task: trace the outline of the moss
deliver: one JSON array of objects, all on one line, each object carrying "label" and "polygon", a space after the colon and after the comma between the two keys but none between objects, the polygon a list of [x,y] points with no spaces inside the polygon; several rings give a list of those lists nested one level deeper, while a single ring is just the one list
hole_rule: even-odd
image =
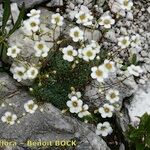
[{"label": "moss", "polygon": [[[68,100],[68,95],[71,91],[70,88],[73,87],[77,90],[83,92],[85,87],[91,80],[91,75],[90,77],[91,72],[91,68],[92,66],[93,68],[94,64],[99,64],[102,62],[98,61],[86,62],[82,60],[79,60],[79,64],[76,64],[75,67],[71,67],[75,64],[72,61],[71,63],[67,61],[62,58],[63,57],[61,52],[54,52],[52,56],[52,53],[48,62],[46,66],[42,69],[40,74],[38,78],[35,82],[33,86],[34,90],[33,91],[34,96],[39,100],[46,101],[52,103],[52,104],[60,109],[65,109],[66,107],[66,103]],[[46,74],[50,75],[48,76],[50,77],[45,77]],[[39,83],[41,83],[41,86],[38,86]]]}]

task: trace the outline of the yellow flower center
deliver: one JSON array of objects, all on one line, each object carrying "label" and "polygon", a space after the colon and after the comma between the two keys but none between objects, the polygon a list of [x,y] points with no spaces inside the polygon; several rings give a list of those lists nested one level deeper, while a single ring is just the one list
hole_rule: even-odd
[{"label": "yellow flower center", "polygon": [[16,49],[12,49],[12,54],[15,54],[16,53]]},{"label": "yellow flower center", "polygon": [[19,71],[17,74],[20,76],[23,76],[24,75],[23,72]]},{"label": "yellow flower center", "polygon": [[75,33],[74,31],[74,36],[77,37],[79,36],[79,32],[77,30]]},{"label": "yellow flower center", "polygon": [[112,69],[112,64],[108,63],[106,64],[105,65],[108,70],[110,70]]},{"label": "yellow flower center", "polygon": [[127,6],[128,6],[128,0],[124,0],[124,5]]},{"label": "yellow flower center", "polygon": [[103,74],[103,72],[102,71],[97,69],[96,74],[98,76],[102,76]]},{"label": "yellow flower center", "polygon": [[33,76],[35,74],[35,70],[32,70],[31,73]]},{"label": "yellow flower center", "polygon": [[73,54],[72,50],[70,50],[66,53],[70,56],[74,55]]},{"label": "yellow flower center", "polygon": [[101,129],[103,131],[107,128],[104,126],[102,126]]},{"label": "yellow flower center", "polygon": [[30,26],[31,24],[31,27],[35,27],[36,25],[36,23],[35,22],[31,22]]},{"label": "yellow flower center", "polygon": [[116,96],[116,94],[115,93],[111,93],[110,96],[113,100]]},{"label": "yellow flower center", "polygon": [[56,17],[55,20],[57,24],[60,20],[60,17]]},{"label": "yellow flower center", "polygon": [[110,24],[110,20],[106,19],[104,20],[104,24]]},{"label": "yellow flower center", "polygon": [[94,54],[90,51],[91,50],[87,51],[86,55],[89,57],[90,57]]},{"label": "yellow flower center", "polygon": [[42,45],[44,44],[39,44],[38,47],[41,51],[42,50],[44,46]]},{"label": "yellow flower center", "polygon": [[107,114],[110,110],[108,109],[110,108],[105,107],[104,110]]},{"label": "yellow flower center", "polygon": [[81,20],[84,20],[86,18],[85,14],[82,14],[80,17]]},{"label": "yellow flower center", "polygon": [[34,105],[35,104],[31,104],[27,106],[29,107],[28,108],[31,110],[33,109]]},{"label": "yellow flower center", "polygon": [[127,40],[125,39],[123,39],[122,42],[123,45],[126,45],[127,44]]},{"label": "yellow flower center", "polygon": [[77,102],[73,102],[73,106],[76,107],[78,106],[78,103]]},{"label": "yellow flower center", "polygon": [[8,116],[7,119],[7,121],[8,123],[12,121],[12,116]]}]

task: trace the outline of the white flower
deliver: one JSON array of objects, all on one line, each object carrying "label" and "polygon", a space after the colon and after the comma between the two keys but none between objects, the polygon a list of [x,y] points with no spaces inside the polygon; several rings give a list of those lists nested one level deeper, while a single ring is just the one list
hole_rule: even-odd
[{"label": "white flower", "polygon": [[11,113],[12,112],[7,112],[4,114],[5,115],[1,117],[2,122],[6,123],[10,125],[13,125],[17,119],[17,116],[16,115]]},{"label": "white flower", "polygon": [[32,114],[35,113],[36,109],[37,111],[38,106],[39,105],[35,104],[33,100],[30,100],[24,104],[24,107],[25,111]]},{"label": "white flower", "polygon": [[[75,9],[69,12],[69,15],[72,20],[74,19],[76,14],[79,13],[79,10],[85,13],[91,14],[91,12],[88,8],[87,6],[81,5],[80,8]],[[82,1],[83,0],[81,0],[81,1]],[[74,6],[73,5],[73,7],[74,7]]]},{"label": "white flower", "polygon": [[17,80],[19,82],[22,80],[26,80],[27,79],[26,68],[22,66],[23,67],[15,67],[13,71],[13,78]]},{"label": "white flower", "polygon": [[89,106],[86,104],[82,106],[82,110],[78,113],[78,117],[80,118],[84,118],[82,117],[86,116],[90,115],[89,110],[88,112]]},{"label": "white flower", "polygon": [[68,93],[68,96],[70,99],[74,96],[76,96],[78,99],[81,98],[82,94],[81,96],[81,92],[72,91],[69,95]]},{"label": "white flower", "polygon": [[21,49],[16,46],[11,46],[13,47],[8,48],[7,52],[7,56],[11,56],[13,58],[18,57],[16,56],[20,53]]},{"label": "white flower", "polygon": [[107,91],[106,98],[110,103],[114,103],[119,101],[119,91],[114,89],[110,89]]},{"label": "white flower", "polygon": [[129,37],[127,36],[123,37],[118,38],[118,44],[122,49],[127,48],[130,44]]},{"label": "white flower", "polygon": [[111,24],[112,26],[115,22],[114,18],[113,20],[111,16],[107,15],[105,16],[101,16],[99,21],[99,25],[105,26],[103,27],[106,28],[111,28]]},{"label": "white flower", "polygon": [[75,27],[71,29],[70,30],[70,35],[72,38],[74,42],[78,42],[79,40],[83,40],[83,32],[80,28],[79,30],[79,27]]},{"label": "white flower", "polygon": [[132,65],[127,68],[127,69],[130,74],[138,77],[140,74],[141,73],[143,73],[143,71],[140,66],[136,66],[132,64]]},{"label": "white flower", "polygon": [[40,18],[41,10],[37,10],[33,9],[29,11],[31,12],[26,15],[29,17]]},{"label": "white flower", "polygon": [[85,61],[94,60],[96,56],[96,53],[97,55],[100,51],[100,46],[99,45],[96,41],[92,40],[91,42],[92,43],[86,46],[86,47],[82,49],[78,49],[78,56],[79,58],[83,58]]},{"label": "white flower", "polygon": [[102,118],[103,118],[110,117],[108,118],[112,117],[114,109],[114,106],[108,104],[104,104],[102,108],[101,106],[99,109],[99,113],[101,114]]},{"label": "white flower", "polygon": [[49,49],[44,41],[39,41],[41,42],[36,42],[34,48],[36,52],[35,55],[37,57],[42,57],[40,56],[45,57],[48,55]]},{"label": "white flower", "polygon": [[62,51],[64,55],[63,54],[63,59],[68,61],[71,62],[73,61],[75,56],[77,56],[77,52],[76,49],[75,51],[73,47],[69,45],[69,46],[66,47],[62,49]]},{"label": "white flower", "polygon": [[24,21],[24,25],[27,31],[28,30],[33,32],[37,32],[39,29],[40,20],[37,18],[32,17],[28,19],[29,20]]},{"label": "white flower", "polygon": [[115,67],[115,63],[112,61],[110,61],[106,59],[104,62],[104,69],[109,72],[115,72],[116,68]]},{"label": "white flower", "polygon": [[76,22],[79,24],[82,24],[86,26],[93,24],[92,23],[93,16],[92,16],[88,13],[82,12],[84,11],[78,11],[80,12],[76,14],[75,17],[77,20]]},{"label": "white flower", "polygon": [[51,23],[58,26],[62,26],[63,24],[63,22],[64,18],[58,13],[52,15]]},{"label": "white flower", "polygon": [[97,54],[100,52],[100,46],[96,41],[92,40],[90,46],[95,50]]},{"label": "white flower", "polygon": [[94,58],[95,58],[97,53],[96,50],[95,50],[89,45],[87,46],[82,50],[82,54],[83,56],[82,57],[85,61],[94,60]]},{"label": "white flower", "polygon": [[27,36],[32,36],[33,34],[34,33],[30,30],[25,27],[27,26],[22,26],[21,28],[23,33]]},{"label": "white flower", "polygon": [[126,10],[131,10],[132,6],[133,6],[133,2],[130,0],[118,0],[118,1],[120,4],[121,9]]},{"label": "white flower", "polygon": [[103,123],[99,123],[97,126],[96,133],[97,135],[101,135],[105,137],[106,136],[109,134],[111,134],[113,130],[112,127],[111,127],[109,122],[105,122]]},{"label": "white flower", "polygon": [[138,47],[141,43],[140,39],[140,35],[138,34],[134,35],[131,37],[131,46],[134,47]]},{"label": "white flower", "polygon": [[29,79],[35,79],[37,77],[38,73],[38,69],[34,67],[30,67],[27,71],[27,75]]},{"label": "white flower", "polygon": [[82,104],[83,104],[82,100],[79,99],[75,96],[73,96],[70,101],[67,101],[67,105],[70,109],[70,112],[73,113],[79,113],[82,109]]},{"label": "white flower", "polygon": [[97,79],[98,82],[104,82],[104,79],[108,77],[108,73],[107,73],[102,65],[98,67],[92,67],[91,70],[92,71],[91,76],[93,79]]}]

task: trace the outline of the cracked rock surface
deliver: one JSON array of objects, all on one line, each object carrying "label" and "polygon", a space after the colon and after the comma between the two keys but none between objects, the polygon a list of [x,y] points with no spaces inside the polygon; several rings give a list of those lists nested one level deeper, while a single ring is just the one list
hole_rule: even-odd
[{"label": "cracked rock surface", "polygon": [[[0,96],[1,102],[4,106],[1,105],[0,110],[0,118],[7,110],[17,115],[19,122],[17,122],[13,125],[9,125],[4,123],[0,120],[0,139],[12,140],[17,141],[19,147],[12,150],[26,150],[28,145],[24,144],[29,140],[50,140],[54,141],[55,140],[69,140],[73,139],[77,141],[78,145],[75,149],[78,150],[90,149],[99,150],[110,150],[106,144],[103,139],[98,136],[92,131],[93,127],[89,127],[89,126],[76,120],[76,119],[63,115],[60,110],[59,110],[50,104],[49,103],[41,104],[38,109],[34,114],[29,114],[25,113],[24,107],[24,103],[33,98],[25,91],[10,77],[5,73],[0,73]],[[40,111],[42,107],[43,111]],[[38,149],[37,147],[34,149]]]}]

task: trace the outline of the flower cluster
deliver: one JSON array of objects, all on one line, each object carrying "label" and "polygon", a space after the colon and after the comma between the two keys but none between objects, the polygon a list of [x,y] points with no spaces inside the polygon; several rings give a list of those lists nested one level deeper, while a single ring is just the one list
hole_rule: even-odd
[{"label": "flower cluster", "polygon": [[97,126],[96,133],[97,135],[101,135],[105,137],[106,136],[109,134],[111,134],[113,130],[112,127],[111,127],[109,122],[105,122],[103,123],[99,123]]},{"label": "flower cluster", "polygon": [[83,11],[80,11],[75,15],[76,21],[78,24],[83,24],[84,26],[88,26],[92,25],[92,21],[93,17],[91,14],[92,13],[87,13]]},{"label": "flower cluster", "polygon": [[44,41],[39,41],[35,43],[34,50],[36,51],[35,56],[38,57],[47,57],[49,50],[49,49]]},{"label": "flower cluster", "polygon": [[105,60],[103,64],[99,66],[92,67],[91,70],[92,71],[91,76],[92,78],[97,80],[99,82],[104,82],[104,79],[108,78],[109,73],[111,73],[115,72],[116,68],[115,70],[115,63],[113,61]]},{"label": "flower cluster", "polygon": [[29,34],[30,35],[31,35],[39,30],[40,20],[40,16],[41,12],[42,11],[33,9],[26,15],[30,18],[28,19],[23,22],[24,26],[23,25],[24,32]]},{"label": "flower cluster", "polygon": [[67,96],[71,99],[68,101],[67,102],[67,106],[69,107],[69,111],[72,113],[74,113],[78,114],[79,119],[80,118],[83,118],[85,116],[91,115],[90,114],[89,110],[88,112],[89,106],[87,104],[83,104],[83,101],[79,98],[81,98],[81,93],[79,92],[72,91],[72,93]]},{"label": "flower cluster", "polygon": [[[96,13],[94,11],[90,11],[88,7],[81,5],[78,7],[81,9],[75,9],[70,18],[75,21],[75,25],[73,24],[66,26],[64,19],[67,15],[63,17],[60,13],[52,14],[50,17],[50,25],[42,24],[42,19],[40,20],[41,11],[33,9],[27,15],[30,19],[25,20],[22,27],[25,37],[24,39],[32,42],[31,46],[34,51],[32,58],[37,60],[38,64],[26,61],[23,62],[21,55],[24,49],[19,44],[14,45],[8,48],[7,55],[13,58],[18,64],[12,67],[11,69],[14,78],[19,82],[23,80],[30,79],[30,80],[34,79],[38,76],[38,86],[42,86],[42,82],[45,78],[51,80],[50,72],[56,72],[53,74],[57,75],[59,71],[51,70],[50,66],[46,64],[48,68],[49,72],[43,76],[38,75],[39,71],[39,65],[45,64],[46,57],[52,52],[54,53],[54,57],[59,53],[65,63],[73,64],[72,70],[77,66],[72,63],[80,64],[80,62],[84,63],[89,66],[89,70],[91,69],[91,77],[89,72],[89,76],[104,86],[108,79],[115,76],[117,78],[123,75],[133,75],[138,78],[143,72],[142,68],[136,64],[136,60],[133,62],[129,59],[130,51],[137,51],[141,45],[141,35],[126,29],[120,26],[122,19],[120,15],[126,14],[132,18],[132,10],[133,2],[130,0],[110,0],[109,3],[111,11],[103,12],[103,10]],[[120,93],[117,89],[112,87],[105,90],[104,97],[105,102],[94,111],[98,112],[101,116],[100,119],[111,118],[116,111],[115,107],[118,102],[119,104],[120,97]],[[84,103],[81,93],[74,90],[68,95],[69,99],[66,104],[68,107],[70,112],[76,114],[80,119],[90,115],[92,117],[92,107]],[[112,133],[112,128],[108,122],[107,122],[97,124],[96,134],[99,135],[106,136]],[[0,119],[8,124],[13,124],[17,119],[17,115],[8,112]],[[32,114],[37,110],[38,106],[31,100],[24,104],[25,111]],[[92,37],[95,31],[99,34],[99,38]],[[86,38],[86,35],[89,30],[92,38]],[[55,78],[52,82],[54,86],[57,81]],[[60,34],[55,33],[58,27]],[[65,28],[69,30],[69,32],[65,32]],[[117,9],[116,14],[112,13]],[[105,41],[108,38],[111,42]],[[61,70],[64,67],[62,62]],[[126,21],[128,25],[131,23]],[[59,61],[57,66],[59,68]],[[54,69],[55,66],[51,68]]]},{"label": "flower cluster", "polygon": [[105,103],[102,107],[101,106],[98,110],[101,115],[103,119],[104,118],[108,117],[109,118],[113,116],[113,112],[115,111],[115,107],[112,105],[118,102],[119,100],[119,91],[114,89],[109,89],[106,94],[106,100],[111,104]]},{"label": "flower cluster", "polygon": [[[31,80],[36,78],[39,72],[39,69],[40,59],[47,57],[50,50],[49,45],[45,42],[45,38],[50,35],[49,31],[50,32],[49,28],[46,27],[46,25],[41,23],[40,18],[41,11],[39,10],[32,9],[27,15],[30,18],[23,22],[23,25],[20,30],[24,32],[24,42],[30,42],[32,47],[33,52],[34,52],[30,59],[34,60],[38,60],[39,58],[39,62],[38,64],[34,64],[38,62],[37,61],[33,62],[29,60],[30,61],[24,61],[24,49],[27,49],[20,43],[15,44],[17,45],[10,45],[12,46],[8,48],[7,52],[7,56],[11,57],[14,59],[14,63],[11,68],[11,72],[13,73],[14,80],[15,79],[19,82],[21,82],[23,80],[27,80],[27,79]],[[54,16],[52,16],[52,21],[54,18]],[[59,25],[60,25],[59,21],[58,24]]]},{"label": "flower cluster", "polygon": [[130,46],[133,48],[138,48],[140,46],[141,42],[140,41],[140,37],[138,33],[137,35],[135,35],[131,36],[131,38],[128,36],[124,36],[123,38],[123,36],[119,38],[118,39],[118,44],[122,49],[127,48]]},{"label": "flower cluster", "polygon": [[131,12],[133,5],[133,4],[132,0],[110,0],[109,2],[110,8],[112,12],[117,13],[117,15],[125,17],[126,15],[127,12],[127,15],[132,14]]},{"label": "flower cluster", "polygon": [[52,15],[51,23],[57,26],[61,26],[65,23],[63,22],[64,18],[58,13]]},{"label": "flower cluster", "polygon": [[[17,116],[17,115],[12,113],[8,111],[9,112],[5,112],[5,114],[1,117],[1,121],[9,125],[11,125],[15,124],[16,121],[18,117]],[[39,105],[35,104],[33,100],[30,100],[24,104],[24,108],[26,112],[32,114],[37,110],[38,106]]]},{"label": "flower cluster", "polygon": [[114,18],[113,20],[112,17],[109,15],[103,15],[105,16],[101,16],[99,20],[99,25],[104,26],[104,28],[107,28],[105,29],[110,28],[111,28],[111,24],[112,26],[115,22]]},{"label": "flower cluster", "polygon": [[23,80],[31,79],[29,80],[34,79],[37,77],[38,73],[38,69],[35,67],[34,66],[20,65],[21,66],[16,66],[13,68],[11,68],[11,70],[13,74],[13,78],[17,80],[19,82],[21,82]]},{"label": "flower cluster", "polygon": [[86,61],[94,60],[96,57],[98,53],[99,55],[100,49],[100,48],[99,44],[95,41],[94,40],[90,42],[92,43],[90,44],[85,46],[84,48],[76,50],[70,45],[66,47],[63,48],[62,51],[64,55],[63,54],[63,59],[68,61],[71,62],[75,60],[75,57],[77,57]]}]

